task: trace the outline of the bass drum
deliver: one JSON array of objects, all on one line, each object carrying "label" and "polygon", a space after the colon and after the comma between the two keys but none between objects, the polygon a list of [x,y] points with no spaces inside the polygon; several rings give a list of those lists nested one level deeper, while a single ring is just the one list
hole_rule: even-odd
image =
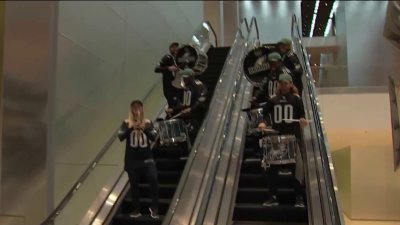
[{"label": "bass drum", "polygon": [[208,66],[208,56],[203,52],[199,49],[190,45],[186,45],[178,49],[176,60],[177,66],[181,69],[183,69],[187,67],[192,69],[196,75],[202,74],[207,68]]},{"label": "bass drum", "polygon": [[269,69],[268,56],[268,55],[276,50],[275,46],[262,46],[254,49],[248,52],[243,61],[243,69],[245,76],[250,83],[254,86],[257,87],[261,87],[264,82],[264,78],[265,80]]}]

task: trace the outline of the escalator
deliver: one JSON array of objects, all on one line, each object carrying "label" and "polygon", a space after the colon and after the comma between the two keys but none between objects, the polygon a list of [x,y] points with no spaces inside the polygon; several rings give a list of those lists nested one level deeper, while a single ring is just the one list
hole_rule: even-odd
[{"label": "escalator", "polygon": [[[141,195],[143,196],[140,201],[141,205],[141,212],[143,216],[136,218],[130,218],[128,214],[132,212],[132,207],[130,194],[128,193],[124,198],[112,221],[112,225],[134,225],[161,224],[164,217],[168,209],[179,182],[187,160],[189,151],[187,143],[183,143],[179,145],[166,147],[156,145],[154,149],[154,156],[156,163],[160,188],[159,195],[159,210],[160,218],[156,220],[149,216],[148,208],[151,202],[149,191],[149,185],[145,178],[141,179],[140,190]],[[208,97],[206,103],[207,109],[214,92],[215,88],[222,70],[230,48],[226,47],[221,48],[210,48],[207,53],[208,57],[208,66],[206,70],[199,78],[206,86],[208,91]],[[198,121],[203,121],[207,111],[199,115]]]},{"label": "escalator", "polygon": [[[263,202],[269,198],[268,180],[261,166],[262,154],[259,149],[258,138],[247,136],[246,115],[236,116],[229,122],[232,124],[237,124],[224,132],[227,141],[224,145],[229,147],[222,149],[219,157],[214,178],[210,182],[212,187],[204,200],[203,212],[200,217],[195,220],[196,224],[211,225],[303,225],[307,224],[314,225],[340,225],[344,224],[339,202],[333,164],[331,160],[325,134],[318,101],[306,50],[301,43],[301,35],[295,14],[292,21],[292,40],[294,49],[305,71],[303,78],[304,93],[302,97],[307,118],[312,120],[308,127],[303,129],[304,150],[303,157],[305,174],[304,197],[305,207],[295,207],[294,172],[290,173],[285,172],[279,173],[277,183],[277,198],[280,205],[272,206],[263,206]],[[239,115],[241,110],[249,107],[252,93],[252,84],[243,79],[239,85],[246,87],[240,89],[236,95],[237,100],[234,114]],[[255,43],[254,32],[249,30],[250,34],[247,38],[246,45],[254,49]]]},{"label": "escalator", "polygon": [[251,136],[247,136],[245,146],[241,168],[239,181],[233,215],[234,224],[238,225],[253,224],[250,222],[269,222],[268,224],[275,222],[280,222],[286,224],[307,224],[307,208],[297,208],[294,206],[295,202],[295,192],[293,183],[295,179],[292,174],[278,174],[279,180],[277,184],[277,197],[279,204],[278,206],[262,206],[263,202],[270,196],[267,188],[267,179],[265,176],[265,172],[261,167],[261,153],[255,145],[259,141]]}]

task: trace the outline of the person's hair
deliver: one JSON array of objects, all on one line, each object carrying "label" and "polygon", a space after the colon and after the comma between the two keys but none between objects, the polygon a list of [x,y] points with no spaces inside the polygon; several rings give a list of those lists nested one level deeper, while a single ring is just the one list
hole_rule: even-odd
[{"label": "person's hair", "polygon": [[178,47],[179,45],[179,43],[178,42],[174,42],[169,45],[169,49],[171,49],[173,47]]},{"label": "person's hair", "polygon": [[[290,82],[291,84],[290,93],[293,94],[299,94],[299,92],[297,88],[293,83],[294,82]],[[276,92],[277,97],[278,96],[282,96],[283,95],[280,90],[280,88],[278,88]]]},{"label": "person's hair", "polygon": [[141,108],[140,112],[140,116],[141,117],[137,118],[134,113],[130,112],[132,113],[133,120],[139,121],[143,121],[144,117],[144,114],[143,105],[142,101],[138,100],[135,100],[131,102],[130,106],[131,108],[135,105],[139,105]]}]

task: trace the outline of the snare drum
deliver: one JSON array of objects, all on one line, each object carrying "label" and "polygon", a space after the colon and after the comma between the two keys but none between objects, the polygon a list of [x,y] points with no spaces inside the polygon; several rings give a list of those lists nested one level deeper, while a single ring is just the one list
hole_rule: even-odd
[{"label": "snare drum", "polygon": [[169,120],[159,121],[156,123],[158,128],[160,140],[160,145],[162,146],[166,145],[170,145],[182,142],[185,142],[187,139],[187,130],[182,120],[178,119],[171,119]]},{"label": "snare drum", "polygon": [[296,163],[296,150],[298,147],[296,137],[293,135],[270,135],[272,136],[267,136],[263,138],[262,143],[263,141],[263,150],[264,152],[263,157],[263,161],[270,165],[274,165],[291,164]]}]

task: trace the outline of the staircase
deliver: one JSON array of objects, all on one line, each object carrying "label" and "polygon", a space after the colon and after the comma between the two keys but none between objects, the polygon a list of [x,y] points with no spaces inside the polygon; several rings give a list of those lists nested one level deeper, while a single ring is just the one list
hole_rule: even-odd
[{"label": "staircase", "polygon": [[[161,225],[165,214],[168,210],[170,204],[179,182],[182,173],[184,169],[189,151],[185,142],[177,146],[162,147],[157,145],[154,149],[154,156],[158,172],[158,177],[160,189],[159,192],[159,209],[160,219],[152,219],[149,215],[148,208],[151,202],[149,190],[149,185],[146,183],[140,183],[141,203],[141,212],[143,216],[136,218],[130,218],[128,214],[132,212],[131,194],[126,195],[122,203],[116,213],[112,221],[112,225]],[[208,52],[208,68],[203,74],[198,77],[206,86],[208,91],[208,97],[205,104],[208,106],[212,97],[228,53],[231,48],[210,48]],[[201,113],[196,115],[202,121],[209,107]],[[145,178],[141,181],[146,182]]]},{"label": "staircase", "polygon": [[299,224],[303,225],[307,224],[307,208],[294,208],[295,198],[295,191],[293,187],[293,179],[295,179],[292,175],[280,176],[277,192],[277,197],[279,202],[279,206],[266,207],[261,204],[268,198],[269,194],[267,187],[267,179],[261,167],[261,159],[262,153],[257,149],[258,139],[251,136],[247,136],[246,139],[244,154],[242,163],[233,216],[234,225],[259,225],[263,224],[274,225],[292,225]]}]

